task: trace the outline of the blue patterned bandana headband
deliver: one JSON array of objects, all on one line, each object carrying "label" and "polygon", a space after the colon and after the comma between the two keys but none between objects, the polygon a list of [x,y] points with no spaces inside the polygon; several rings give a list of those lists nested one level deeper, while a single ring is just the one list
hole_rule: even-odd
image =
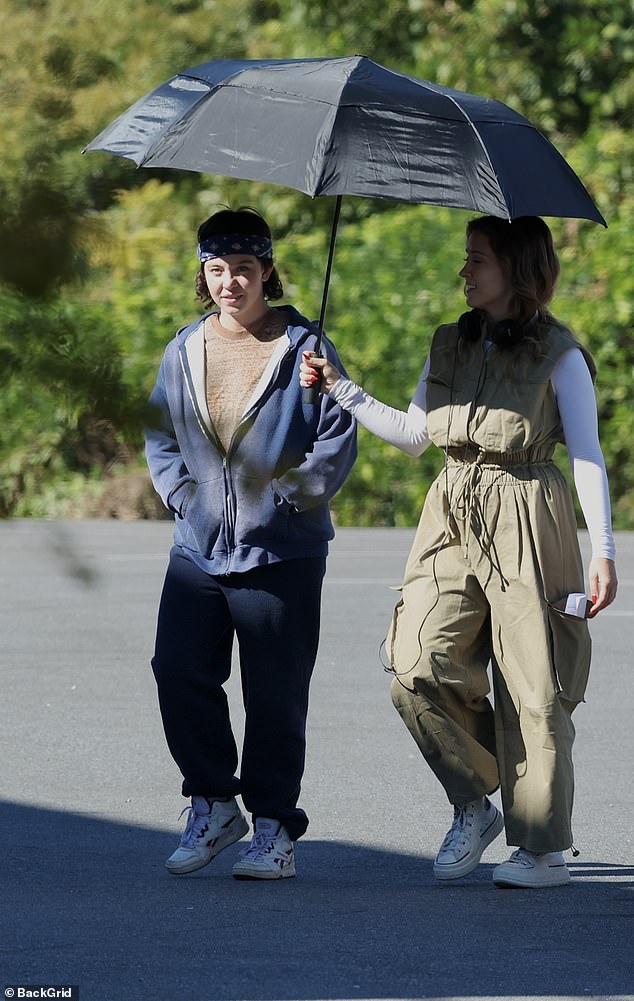
[{"label": "blue patterned bandana headband", "polygon": [[198,245],[197,250],[199,259],[202,263],[213,258],[226,256],[230,254],[246,254],[254,256],[260,259],[272,259],[272,241],[264,236],[237,234],[220,234],[201,241]]}]

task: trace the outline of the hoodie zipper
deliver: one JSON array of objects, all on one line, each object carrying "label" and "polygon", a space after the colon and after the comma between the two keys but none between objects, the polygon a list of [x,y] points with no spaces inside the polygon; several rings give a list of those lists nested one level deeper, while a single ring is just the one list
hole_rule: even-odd
[{"label": "hoodie zipper", "polygon": [[224,573],[226,577],[230,572],[230,565],[232,556],[235,550],[236,501],[230,471],[227,453],[222,458],[223,472],[223,479],[225,510],[226,539],[227,551],[227,564]]},{"label": "hoodie zipper", "polygon": [[280,358],[264,391],[243,416],[234,431],[227,451],[223,456],[223,471],[226,509],[225,513],[227,528],[227,544],[228,556],[226,568],[224,572],[225,576],[231,574],[231,561],[236,548],[236,540],[235,529],[237,518],[237,499],[233,484],[230,460],[232,452],[244,433],[244,425],[250,418],[264,403],[270,394],[278,376],[282,364],[291,351],[291,345]]}]

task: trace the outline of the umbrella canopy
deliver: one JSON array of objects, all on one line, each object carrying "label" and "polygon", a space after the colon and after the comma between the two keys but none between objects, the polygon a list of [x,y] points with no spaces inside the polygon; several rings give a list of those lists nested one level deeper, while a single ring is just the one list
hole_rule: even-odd
[{"label": "umbrella canopy", "polygon": [[88,145],[85,151],[100,150],[132,159],[138,166],[183,169],[290,186],[311,196],[356,195],[469,209],[510,219],[525,215],[583,218],[607,225],[581,182],[553,145],[525,118],[498,101],[469,94],[392,71],[363,56],[326,59],[272,60],[215,60],[181,72],[136,102]]},{"label": "umbrella canopy", "polygon": [[[342,196],[350,194],[474,210],[510,220],[525,215],[583,218],[607,225],[582,183],[555,147],[525,118],[502,103],[401,74],[359,55],[344,58],[281,60],[214,60],[181,72],[140,99],[88,144],[84,151],[104,151],[133,160],[138,166],[183,169],[287,186],[313,196],[336,195],[316,346],[320,350]],[[304,390],[306,398],[314,402],[314,390]]]}]

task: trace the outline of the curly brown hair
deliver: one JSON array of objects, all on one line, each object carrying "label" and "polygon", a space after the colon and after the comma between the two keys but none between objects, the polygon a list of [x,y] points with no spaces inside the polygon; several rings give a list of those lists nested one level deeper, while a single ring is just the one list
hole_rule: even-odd
[{"label": "curly brown hair", "polygon": [[[213,236],[231,234],[264,236],[270,240],[272,236],[271,231],[264,217],[254,209],[246,206],[235,210],[227,209],[220,210],[207,219],[199,226],[197,235],[198,243]],[[263,286],[264,296],[266,300],[277,300],[283,297],[284,293],[283,287],[272,257],[259,259],[265,267],[273,267]],[[201,264],[195,280],[195,293],[198,300],[207,306],[212,302],[204,273],[204,265]]]}]

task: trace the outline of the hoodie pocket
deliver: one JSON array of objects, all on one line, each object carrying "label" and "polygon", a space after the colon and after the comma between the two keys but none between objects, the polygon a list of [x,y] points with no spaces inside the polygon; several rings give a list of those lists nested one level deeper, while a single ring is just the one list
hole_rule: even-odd
[{"label": "hoodie pocket", "polygon": [[184,505],[181,525],[180,540],[183,546],[208,558],[221,540],[224,533],[225,509],[222,476],[208,481],[197,482],[190,492]]},{"label": "hoodie pocket", "polygon": [[264,542],[277,540],[284,541],[288,538],[290,509],[285,503],[280,504],[269,480],[263,482],[260,478],[240,476],[234,480],[234,512],[235,516],[234,525],[235,546],[240,545],[261,547]]}]

